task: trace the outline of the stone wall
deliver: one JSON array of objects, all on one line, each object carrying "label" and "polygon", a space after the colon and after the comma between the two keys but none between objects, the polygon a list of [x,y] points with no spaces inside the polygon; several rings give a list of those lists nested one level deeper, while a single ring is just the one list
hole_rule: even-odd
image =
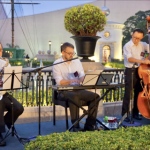
[{"label": "stone wall", "polygon": [[[121,110],[122,102],[106,103],[103,104],[103,103],[101,100],[99,105],[98,112],[98,117],[106,116],[119,115],[121,114]],[[18,124],[25,123],[38,122],[39,120],[39,107],[27,107],[23,108],[25,109],[23,113],[18,119],[16,122]],[[51,106],[43,106],[45,107],[41,107],[41,112],[40,114],[41,118],[41,122],[46,121],[52,121],[53,113],[53,107]],[[60,106],[56,106],[56,120],[64,120],[65,118],[65,113],[64,108]],[[84,111],[80,110],[80,114],[84,113],[82,112]],[[68,113],[70,117],[69,111],[68,109]],[[87,109],[87,107],[83,107],[86,109]]]}]

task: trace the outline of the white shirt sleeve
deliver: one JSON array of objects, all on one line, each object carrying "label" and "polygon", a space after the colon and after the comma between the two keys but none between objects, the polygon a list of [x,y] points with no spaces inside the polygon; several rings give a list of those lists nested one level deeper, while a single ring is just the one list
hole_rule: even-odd
[{"label": "white shirt sleeve", "polygon": [[[8,63],[4,60],[0,59],[0,68],[6,67],[4,66]],[[8,67],[10,67],[10,64],[8,64]]]},{"label": "white shirt sleeve", "polygon": [[149,48],[149,44],[148,44],[145,42],[143,42],[144,50],[145,50],[149,53],[150,52]]},{"label": "white shirt sleeve", "polygon": [[[64,61],[61,58],[57,60],[53,63],[58,65],[53,65],[52,72],[53,70],[52,74],[53,72],[53,77],[55,80],[57,85],[60,85],[60,81],[64,79],[65,80],[69,80],[75,78],[80,78],[84,76],[85,74],[84,75],[84,70],[80,61],[81,60],[75,59],[77,60],[72,60],[70,64],[66,63],[56,64]],[[77,77],[75,74],[77,71]]]},{"label": "white shirt sleeve", "polygon": [[131,50],[129,45],[125,45],[123,48],[124,57],[128,60],[128,58],[132,57],[132,55]]},{"label": "white shirt sleeve", "polygon": [[55,80],[57,85],[60,85],[60,81],[64,78],[62,76],[58,65],[55,65],[55,67],[54,65],[52,69],[53,77]]}]

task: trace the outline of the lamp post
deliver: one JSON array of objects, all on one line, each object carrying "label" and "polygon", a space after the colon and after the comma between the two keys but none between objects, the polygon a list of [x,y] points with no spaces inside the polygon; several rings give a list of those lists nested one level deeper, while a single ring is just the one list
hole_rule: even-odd
[{"label": "lamp post", "polygon": [[29,58],[28,53],[25,58],[25,61],[27,61],[27,67],[29,67],[29,63],[30,57]]},{"label": "lamp post", "polygon": [[49,41],[49,50],[51,50],[51,41]]}]

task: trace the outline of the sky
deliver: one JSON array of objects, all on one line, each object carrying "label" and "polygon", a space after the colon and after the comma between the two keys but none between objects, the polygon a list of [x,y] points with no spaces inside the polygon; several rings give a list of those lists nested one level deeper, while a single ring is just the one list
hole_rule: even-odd
[{"label": "sky", "polygon": [[[20,16],[24,16],[37,14],[42,13],[53,11],[54,11],[67,8],[74,6],[75,6],[86,3],[94,1],[95,0],[14,0],[14,2],[27,3],[40,3],[38,4],[15,4],[15,13],[14,15],[19,17]],[[5,9],[8,16],[11,17],[11,4],[4,4]],[[10,0],[0,0],[3,2],[10,2]]]}]

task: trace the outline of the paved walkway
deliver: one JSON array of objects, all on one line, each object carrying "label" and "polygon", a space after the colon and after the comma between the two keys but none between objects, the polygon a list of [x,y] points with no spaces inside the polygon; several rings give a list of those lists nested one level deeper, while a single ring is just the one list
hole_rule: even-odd
[{"label": "paved walkway", "polygon": [[[39,135],[39,123],[37,122],[35,123],[20,124],[16,124],[15,127],[16,130],[18,135],[20,136],[18,137],[24,138],[28,138],[35,137]],[[41,122],[41,126],[40,131],[41,135],[48,135],[55,132],[65,132],[66,130],[65,121],[63,120],[58,120],[56,123],[56,124],[54,127],[52,121],[45,122]],[[22,150],[24,149],[24,145],[20,143],[18,139],[14,136],[10,135],[6,138],[7,146],[3,147],[0,147],[0,150]],[[4,136],[6,135],[4,134],[3,134]]]},{"label": "paved walkway", "polygon": [[[23,138],[27,138],[34,137],[38,135],[39,135],[39,123],[37,122],[35,123],[19,124],[15,124],[15,128],[19,136]],[[41,135],[48,135],[55,132],[64,132],[66,131],[66,127],[65,120],[57,120],[56,122],[56,126],[53,126],[53,125],[52,121],[45,122],[41,122],[41,129],[40,131]],[[20,143],[18,139],[15,137],[11,135],[10,135],[6,138],[7,146],[3,147],[0,147],[0,150],[22,150],[24,149],[24,145]],[[142,121],[139,121],[135,120],[135,122],[139,122],[143,125],[147,125],[150,124],[150,120],[143,118]],[[101,118],[97,118],[100,120],[101,120]],[[115,130],[114,131],[115,133]]]}]

